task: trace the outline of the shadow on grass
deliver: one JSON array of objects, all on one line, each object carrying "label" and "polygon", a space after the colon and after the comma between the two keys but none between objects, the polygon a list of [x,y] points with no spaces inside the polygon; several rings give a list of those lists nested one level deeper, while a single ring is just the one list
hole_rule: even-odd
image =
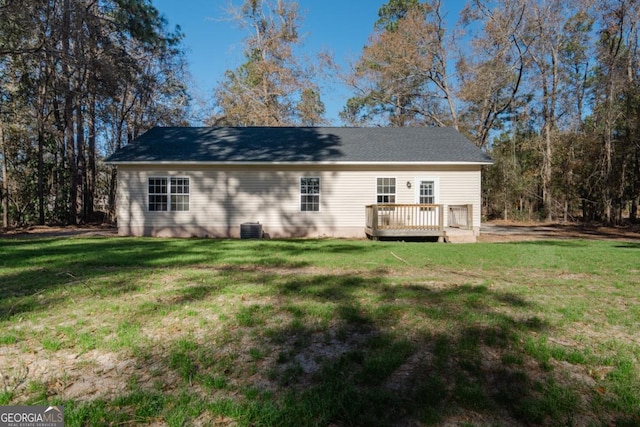
[{"label": "shadow on grass", "polygon": [[[90,401],[63,401],[68,426],[165,422],[169,425],[203,424],[272,425],[344,425],[361,426],[462,424],[471,420],[488,425],[580,425],[580,415],[590,411],[583,402],[602,401],[597,390],[563,380],[573,373],[551,362],[549,347],[529,338],[544,334],[550,326],[537,315],[541,308],[518,294],[463,283],[435,286],[392,277],[382,270],[370,275],[328,274],[299,274],[298,268],[310,265],[294,258],[302,251],[324,250],[339,255],[368,249],[334,242],[249,242],[241,244],[215,240],[129,240],[16,241],[2,265],[1,306],[5,319],[16,314],[52,310],[65,299],[71,286],[82,286],[89,299],[94,293],[105,298],[135,294],[137,306],[126,313],[136,326],[119,328],[128,333],[126,345],[137,346],[131,354],[136,371],[119,372],[129,389],[120,396]],[[174,268],[204,266],[195,278],[189,277],[160,296],[145,300],[140,285],[160,267]],[[143,339],[143,332],[161,328],[172,318],[181,326],[161,335],[163,339]],[[181,331],[182,321],[190,315],[198,326],[197,333]],[[633,421],[633,414],[621,411],[615,422]],[[276,272],[263,271],[255,266],[277,266]],[[211,314],[222,305],[225,315]],[[100,288],[100,277],[110,277]],[[47,397],[48,403],[57,403],[56,398]],[[111,325],[117,336],[118,324]],[[46,299],[36,298],[47,291]]]},{"label": "shadow on grass", "polygon": [[533,246],[550,247],[573,248],[580,248],[589,246],[589,242],[584,240],[572,239],[556,239],[552,240],[528,240],[512,242],[502,243],[497,243],[500,244],[520,246]]},{"label": "shadow on grass", "polygon": [[[519,246],[533,246],[548,247],[571,248],[585,248],[591,246],[592,242],[588,240],[572,239],[565,239],[561,240],[555,239],[557,240],[528,240],[516,242],[498,243],[499,244],[505,244]],[[640,243],[632,242],[620,242],[617,244],[611,244],[614,248],[631,249],[640,249]],[[609,241],[610,244],[613,241]]]},{"label": "shadow on grass", "polygon": [[[308,251],[315,251],[320,247],[324,253],[342,254],[354,251],[365,251],[366,247],[335,243],[327,243],[301,240],[270,242],[203,239],[88,238],[78,239],[60,238],[54,239],[0,239],[3,255],[0,261],[0,293],[3,297],[0,301],[0,320],[14,315],[49,309],[77,290],[83,289],[98,297],[112,296],[137,291],[138,287],[132,284],[132,277],[139,279],[152,274],[158,268],[175,268],[198,265],[220,265],[225,262],[240,265],[292,269],[307,266],[308,262],[292,260],[292,256]],[[102,287],[98,284],[103,276],[108,286]]]},{"label": "shadow on grass", "polygon": [[[226,323],[226,339],[176,338],[168,353],[160,356],[165,370],[175,372],[183,381],[178,387],[191,403],[182,415],[174,413],[182,396],[152,389],[131,391],[149,394],[150,408],[139,408],[148,400],[142,399],[128,405],[134,413],[149,413],[141,419],[172,419],[177,416],[181,423],[202,420],[231,420],[239,425],[338,425],[373,426],[426,424],[435,425],[449,419],[466,419],[471,414],[485,420],[516,425],[566,424],[579,408],[578,395],[567,386],[554,383],[555,373],[536,368],[534,373],[525,362],[529,356],[522,345],[523,335],[545,332],[547,325],[535,316],[536,307],[518,295],[490,290],[483,286],[462,285],[444,289],[433,289],[420,285],[392,286],[385,277],[362,278],[345,275],[269,275],[254,273],[251,280],[270,289],[270,304],[242,305]],[[192,298],[206,298],[217,291],[198,286],[187,293],[188,298],[170,301],[182,303]],[[247,270],[228,268],[225,273],[231,281],[247,280]],[[127,422],[102,415],[100,422]],[[152,346],[143,353],[153,353],[159,350]],[[117,404],[113,401],[105,401],[107,407]]]},{"label": "shadow on grass", "polygon": [[640,249],[640,243],[626,242],[615,246],[616,248],[629,249]]}]

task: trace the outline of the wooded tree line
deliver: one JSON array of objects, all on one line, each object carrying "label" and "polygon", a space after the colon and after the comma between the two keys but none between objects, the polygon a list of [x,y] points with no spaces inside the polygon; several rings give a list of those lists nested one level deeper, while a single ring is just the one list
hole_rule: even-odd
[{"label": "wooded tree line", "polygon": [[[639,0],[469,0],[458,18],[450,15],[440,0],[392,0],[382,3],[370,38],[350,70],[338,70],[328,54],[313,58],[303,56],[302,20],[294,0],[245,0],[229,10],[232,17],[247,33],[243,63],[228,72],[214,90],[214,112],[207,121],[208,125],[269,126],[326,124],[321,83],[327,75],[340,77],[353,91],[341,114],[344,124],[362,126],[454,126],[491,155],[496,163],[484,172],[485,206],[489,215],[512,219],[586,219],[618,224],[627,216],[636,221],[640,199],[640,104],[638,23],[640,19]],[[0,0],[0,154],[2,158],[2,208],[5,224],[89,221],[96,209],[109,211],[113,207],[114,171],[101,165],[100,159],[153,125],[188,124],[189,105],[179,31],[170,32],[149,0]]]},{"label": "wooded tree line", "polygon": [[101,159],[153,125],[185,123],[187,98],[184,76],[183,58],[178,48],[181,38],[179,31],[168,32],[165,22],[148,0],[0,0],[0,155],[2,159],[2,210],[4,226],[14,225],[54,223],[74,224],[93,220],[97,209],[108,212],[115,196],[115,171],[102,165]]},{"label": "wooded tree line", "polygon": [[640,56],[638,34],[640,2],[633,0],[572,1],[556,0],[469,0],[456,24],[448,22],[440,0],[390,0],[380,11],[374,33],[348,78],[355,92],[341,115],[350,123],[398,126],[454,126],[491,154],[495,162],[484,174],[485,201],[488,214],[504,218],[527,219],[573,219],[577,217],[619,225],[627,214],[632,220],[637,220],[640,195]]}]

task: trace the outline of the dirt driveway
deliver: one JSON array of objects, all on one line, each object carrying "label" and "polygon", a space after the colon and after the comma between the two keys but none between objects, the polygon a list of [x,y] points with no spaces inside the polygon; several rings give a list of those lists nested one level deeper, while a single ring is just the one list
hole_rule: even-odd
[{"label": "dirt driveway", "polygon": [[614,240],[635,241],[640,240],[640,226],[618,227],[606,227],[584,224],[542,224],[530,223],[524,224],[509,222],[496,221],[482,224],[480,237],[477,240],[481,242],[503,242],[529,240],[572,239],[597,239]]}]

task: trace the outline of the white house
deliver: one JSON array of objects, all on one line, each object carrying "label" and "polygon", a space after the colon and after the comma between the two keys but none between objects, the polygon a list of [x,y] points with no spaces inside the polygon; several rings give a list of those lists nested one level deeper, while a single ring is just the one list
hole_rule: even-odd
[{"label": "white house", "polygon": [[108,158],[107,162],[118,168],[117,218],[119,235],[239,237],[243,224],[260,223],[263,232],[272,237],[324,237],[443,236],[451,240],[457,230],[464,229],[474,237],[479,233],[481,212],[481,167],[491,163],[491,159],[453,128],[392,128],[238,127],[228,128],[158,127],[150,130]]}]

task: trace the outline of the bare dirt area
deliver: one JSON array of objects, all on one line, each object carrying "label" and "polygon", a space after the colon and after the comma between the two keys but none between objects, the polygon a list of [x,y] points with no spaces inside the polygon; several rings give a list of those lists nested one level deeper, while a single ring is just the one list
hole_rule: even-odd
[{"label": "bare dirt area", "polygon": [[72,237],[89,237],[94,236],[109,237],[117,235],[117,227],[109,224],[98,224],[96,225],[62,226],[34,226],[14,228],[7,231],[0,231],[0,238],[23,238],[28,237],[39,238]]},{"label": "bare dirt area", "polygon": [[[575,223],[565,224],[556,223],[520,222],[498,220],[483,223],[478,242],[504,242],[536,240],[577,239],[588,239],[634,241],[640,241],[640,225],[613,227],[607,227],[599,225]],[[110,237],[117,236],[117,226],[108,224],[98,224],[96,225],[62,226],[34,226],[11,229],[7,231],[0,230],[0,238],[21,238],[30,237],[39,238],[72,237]]]},{"label": "bare dirt area", "polygon": [[521,223],[505,221],[493,221],[482,224],[481,233],[478,239],[479,242],[505,242],[529,240],[583,239],[615,240],[628,241],[640,241],[640,226],[636,225],[632,226],[608,227],[598,225],[575,223],[568,224],[550,223]]}]

